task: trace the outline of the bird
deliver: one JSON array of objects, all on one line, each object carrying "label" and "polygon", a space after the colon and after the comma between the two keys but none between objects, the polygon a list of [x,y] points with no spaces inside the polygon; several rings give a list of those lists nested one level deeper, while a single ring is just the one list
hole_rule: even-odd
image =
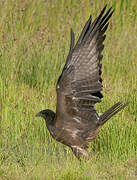
[{"label": "bird", "polygon": [[119,101],[103,113],[101,114],[97,113],[95,106],[96,103],[100,103],[102,98],[103,98],[102,89],[103,88],[101,75],[102,71],[101,72],[102,66],[101,61],[103,57],[102,52],[104,48],[104,41],[106,37],[105,33],[107,29],[110,22],[110,19],[114,11],[111,6],[106,12],[106,4],[97,17],[93,22],[91,14],[87,21],[75,45],[75,37],[74,33],[72,29],[70,31],[70,47],[66,62],[64,66],[61,74],[57,82],[56,89],[57,96],[56,113],[49,109],[43,110],[36,114],[37,117],[41,117],[45,119],[46,125],[49,131],[51,136],[57,141],[71,148],[71,149],[74,154],[80,161],[84,159],[89,159],[92,157],[89,151],[89,143],[97,137],[100,128],[114,115],[121,110],[126,107],[129,103],[123,103],[123,101]]}]

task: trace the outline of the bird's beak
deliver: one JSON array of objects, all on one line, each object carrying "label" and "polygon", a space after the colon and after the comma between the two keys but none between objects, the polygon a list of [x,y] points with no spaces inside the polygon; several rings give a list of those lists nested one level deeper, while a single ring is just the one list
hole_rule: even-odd
[{"label": "bird's beak", "polygon": [[41,116],[41,115],[40,111],[39,113],[38,113],[34,116],[39,117]]}]

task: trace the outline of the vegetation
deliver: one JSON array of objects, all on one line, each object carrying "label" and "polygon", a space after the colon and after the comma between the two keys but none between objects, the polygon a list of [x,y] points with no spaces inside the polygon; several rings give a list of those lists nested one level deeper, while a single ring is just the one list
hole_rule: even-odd
[{"label": "vegetation", "polygon": [[[137,5],[136,0],[101,0],[103,1],[96,0],[92,1],[84,0],[59,0],[44,0],[1,0],[0,3],[0,179],[7,180],[40,180],[54,179],[57,180],[89,180],[118,179],[122,180],[129,179],[133,180],[137,178],[137,79]],[[70,36],[70,28],[72,27],[76,35],[77,39],[85,22],[91,13],[94,19],[99,13],[106,3],[114,8],[115,12],[113,16],[107,33],[107,37],[105,41],[105,48],[103,52],[103,84],[104,88],[103,92],[104,96],[102,103],[97,105],[97,112],[103,112],[119,100],[130,101],[130,105],[114,117],[102,128],[98,137],[94,142],[92,142],[89,149],[92,153],[92,159],[88,162],[79,162],[74,156],[69,149],[61,144],[54,141],[50,136],[46,128],[44,121],[35,117],[35,114],[42,109],[49,108],[55,110],[56,100],[56,96],[55,85],[64,65],[69,48]]]}]

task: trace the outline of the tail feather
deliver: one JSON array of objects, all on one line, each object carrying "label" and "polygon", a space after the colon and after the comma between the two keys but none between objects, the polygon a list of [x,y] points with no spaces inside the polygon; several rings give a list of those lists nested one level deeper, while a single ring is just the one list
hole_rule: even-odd
[{"label": "tail feather", "polygon": [[122,104],[122,102],[119,102],[117,103],[110,108],[104,113],[101,115],[99,121],[100,121],[100,125],[102,125],[109,119],[114,115],[120,111],[124,108],[129,104],[129,102],[125,104]]}]

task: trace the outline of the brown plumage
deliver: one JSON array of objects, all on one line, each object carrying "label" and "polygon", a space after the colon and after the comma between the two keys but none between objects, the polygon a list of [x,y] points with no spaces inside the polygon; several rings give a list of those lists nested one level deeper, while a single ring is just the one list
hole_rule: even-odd
[{"label": "brown plumage", "polygon": [[57,94],[57,100],[56,113],[50,110],[44,110],[38,113],[37,116],[41,116],[46,120],[46,124],[49,131],[53,138],[62,143],[70,147],[78,159],[91,157],[88,151],[89,142],[96,138],[100,127],[109,119],[115,114],[121,110],[128,105],[121,102],[117,103],[100,116],[96,111],[95,106],[96,103],[101,102],[101,99],[103,96],[101,92],[102,88],[101,70],[101,66],[100,62],[103,57],[101,53],[104,47],[103,42],[106,36],[104,34],[109,24],[108,20],[109,20],[113,13],[110,8],[105,15],[106,5],[102,10],[99,16],[92,22],[91,15],[89,18],[75,46],[74,45],[75,38],[73,30],[71,28],[71,40],[69,53],[64,67],[61,75],[58,80],[56,88]]}]

